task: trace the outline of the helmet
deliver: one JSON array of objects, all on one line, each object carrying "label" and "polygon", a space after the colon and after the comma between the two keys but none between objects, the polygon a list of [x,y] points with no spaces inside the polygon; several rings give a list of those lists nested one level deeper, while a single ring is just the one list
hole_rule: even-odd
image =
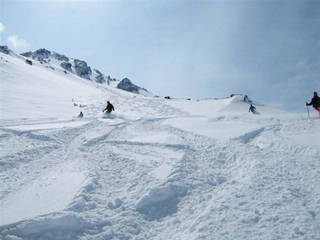
[{"label": "helmet", "polygon": [[314,95],[314,96],[318,96],[317,92],[315,90]]}]

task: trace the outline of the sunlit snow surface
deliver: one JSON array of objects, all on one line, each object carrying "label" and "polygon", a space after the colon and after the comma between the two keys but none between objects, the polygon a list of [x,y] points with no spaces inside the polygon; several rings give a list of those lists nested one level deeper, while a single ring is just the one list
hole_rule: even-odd
[{"label": "sunlit snow surface", "polygon": [[[257,105],[258,115],[248,113],[249,104],[242,101],[244,96],[215,100],[194,101],[145,97],[125,92],[110,86],[96,84],[79,78],[70,73],[65,75],[60,68],[50,69],[35,61],[33,66],[25,64],[24,59],[0,53],[0,79],[1,83],[0,130],[0,239],[30,240],[39,239],[122,239],[179,239],[183,240],[224,239],[320,239],[320,121],[315,112],[311,112],[311,121],[304,112],[300,114],[282,112],[262,105]],[[109,115],[101,113],[108,99],[114,104],[116,111]],[[83,119],[76,118],[81,110],[85,114]]]}]

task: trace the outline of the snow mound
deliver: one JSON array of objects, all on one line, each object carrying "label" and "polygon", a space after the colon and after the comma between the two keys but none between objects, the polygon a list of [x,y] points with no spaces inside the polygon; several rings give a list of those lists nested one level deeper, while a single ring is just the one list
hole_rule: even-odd
[{"label": "snow mound", "polygon": [[148,220],[155,220],[160,219],[173,214],[177,212],[178,204],[182,197],[184,197],[187,193],[187,188],[183,186],[175,185],[170,185],[166,186],[163,186],[152,189],[147,195],[140,200],[136,207],[137,211],[144,215]]},{"label": "snow mound", "polygon": [[[14,226],[8,226],[5,232],[7,237],[8,235],[16,238],[17,239],[30,240],[39,239],[56,240],[77,239],[79,233],[95,228],[101,228],[106,225],[110,225],[110,222],[99,221],[99,219],[96,219],[97,222],[87,220],[77,214],[69,213],[65,213],[53,214],[45,216],[40,217],[36,219],[22,222]],[[0,239],[6,239],[5,237]],[[1,232],[1,226],[0,229]]]},{"label": "snow mound", "polygon": [[[86,180],[86,173],[72,170],[73,166],[64,165],[62,169],[60,168],[45,172],[38,179],[34,180],[27,184],[20,190],[7,195],[5,199],[2,202],[1,208],[2,208],[0,221],[0,225],[2,225],[20,221],[26,219],[56,211],[63,209],[68,205]],[[55,193],[53,197],[51,193]]]}]

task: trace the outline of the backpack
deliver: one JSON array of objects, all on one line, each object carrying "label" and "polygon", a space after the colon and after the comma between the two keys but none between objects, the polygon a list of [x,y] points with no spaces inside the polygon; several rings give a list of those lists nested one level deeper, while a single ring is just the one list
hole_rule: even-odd
[{"label": "backpack", "polygon": [[313,98],[313,106],[316,107],[320,107],[320,97],[317,96]]}]

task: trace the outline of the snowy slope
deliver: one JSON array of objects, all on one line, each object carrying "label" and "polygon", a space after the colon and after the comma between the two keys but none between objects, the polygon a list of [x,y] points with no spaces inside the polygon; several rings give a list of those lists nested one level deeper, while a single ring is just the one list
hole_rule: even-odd
[{"label": "snowy slope", "polygon": [[[99,89],[95,88],[92,83],[88,83],[74,75],[66,75],[62,73],[47,69],[35,63],[31,66],[25,63],[24,59],[17,58],[17,57],[0,53],[1,59],[0,65],[1,77],[1,102],[0,111],[1,113],[0,120],[17,119],[44,119],[52,117],[57,119],[64,118],[70,119],[70,113],[75,113],[73,107],[72,98],[76,99],[81,97],[90,98],[90,96],[101,95],[102,93]],[[57,97],[57,90],[59,94]]]},{"label": "snowy slope", "polygon": [[[140,239],[195,239],[320,239],[320,121],[313,112],[311,120],[307,120],[305,114],[286,113],[263,105],[257,106],[258,115],[248,113],[248,104],[241,95],[226,99],[194,101],[145,97],[87,81],[72,75],[67,75],[36,65],[29,66],[20,58],[0,53],[1,101],[0,138],[0,239],[83,239]],[[109,115],[101,114],[107,99],[114,104],[116,111]],[[84,112],[84,119],[74,118],[80,111]]]}]

